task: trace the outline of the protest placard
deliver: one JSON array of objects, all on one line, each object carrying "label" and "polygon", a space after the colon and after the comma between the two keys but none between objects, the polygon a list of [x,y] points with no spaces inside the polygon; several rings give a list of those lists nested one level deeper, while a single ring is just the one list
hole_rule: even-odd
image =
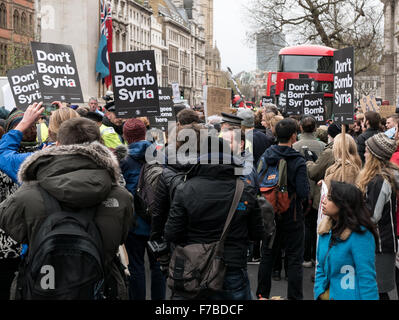
[{"label": "protest placard", "polygon": [[144,51],[120,52],[110,54],[111,69],[114,92],[116,112],[117,117],[122,118],[142,117],[159,116],[159,97],[155,57],[153,49]]},{"label": "protest placard", "polygon": [[205,86],[206,93],[205,91],[203,96],[206,96],[206,103],[204,109],[206,117],[214,115],[218,115],[220,116],[222,112],[227,113],[231,113],[231,89],[220,88],[216,87]]},{"label": "protest placard", "polygon": [[80,103],[84,103],[76,62],[72,46],[59,44],[32,42],[31,47],[38,79],[43,101],[45,102],[62,101],[60,102]]},{"label": "protest placard", "polygon": [[334,97],[333,106],[334,122],[342,124],[352,124],[354,120],[354,51],[353,46],[345,49],[334,51]]},{"label": "protest placard", "polygon": [[382,106],[381,106],[379,111],[381,118],[385,118],[386,119],[391,116],[395,114],[396,110],[396,106],[390,106],[384,105]]},{"label": "protest placard", "polygon": [[374,96],[370,95],[368,96],[366,96],[360,99],[360,105],[362,109],[363,113],[365,113],[369,111],[379,112],[380,110],[380,106],[378,106],[378,104]]},{"label": "protest placard", "polygon": [[275,102],[275,98],[271,96],[263,96],[262,99],[262,106],[266,105],[267,104],[274,104]]},{"label": "protest placard", "polygon": [[321,125],[325,124],[327,119],[326,118],[326,109],[325,105],[324,94],[322,93],[317,93],[313,94],[310,94],[304,95],[303,102],[303,110],[302,114],[305,115],[310,115],[314,116],[318,124]]},{"label": "protest placard", "polygon": [[312,93],[312,85],[313,79],[286,79],[287,101],[287,115],[301,115],[303,108],[303,101],[304,95]]},{"label": "protest placard", "polygon": [[180,92],[179,83],[174,82],[173,84],[172,82],[173,98],[174,103],[177,103],[181,101],[181,97]]},{"label": "protest placard", "polygon": [[159,88],[159,101],[160,115],[158,116],[149,117],[150,124],[152,128],[158,128],[165,132],[167,131],[169,121],[176,121],[176,117],[173,99],[173,92],[171,88]]},{"label": "protest placard", "polygon": [[19,109],[24,111],[33,103],[42,101],[42,97],[35,67],[34,65],[29,65],[8,71],[7,74],[10,86],[15,102]]},{"label": "protest placard", "polygon": [[286,111],[287,103],[287,92],[285,91],[281,91],[279,97],[278,96],[277,106],[279,110],[283,113],[287,112]]}]

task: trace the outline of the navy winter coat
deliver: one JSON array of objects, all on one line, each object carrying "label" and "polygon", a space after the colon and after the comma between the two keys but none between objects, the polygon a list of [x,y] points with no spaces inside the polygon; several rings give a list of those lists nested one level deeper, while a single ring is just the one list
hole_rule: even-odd
[{"label": "navy winter coat", "polygon": [[[308,199],[310,190],[307,172],[306,162],[303,156],[292,148],[285,146],[273,145],[263,154],[259,162],[259,166],[265,166],[266,162],[270,166],[274,166],[281,158],[285,158],[287,162],[288,190],[290,198],[296,197],[296,204],[292,200],[287,214],[294,220],[300,217],[303,217],[302,201]],[[260,180],[258,184],[262,184]]]}]

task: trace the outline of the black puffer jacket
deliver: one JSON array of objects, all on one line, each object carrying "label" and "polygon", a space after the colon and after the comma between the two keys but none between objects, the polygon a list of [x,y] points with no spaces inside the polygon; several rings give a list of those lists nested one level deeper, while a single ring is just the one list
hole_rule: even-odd
[{"label": "black puffer jacket", "polygon": [[376,253],[395,253],[398,251],[397,244],[396,230],[397,226],[396,211],[396,193],[393,189],[390,183],[381,176],[378,175],[372,179],[367,186],[366,193],[366,203],[372,214],[373,221],[377,224],[379,237],[379,245],[376,249]]},{"label": "black puffer jacket", "polygon": [[[192,171],[186,182],[177,187],[165,229],[165,239],[176,244],[185,245],[199,243],[211,243],[219,240],[234,196],[237,176],[234,175],[235,165],[198,165]],[[255,197],[255,190],[245,182],[244,191],[229,230],[225,244],[224,258],[229,267],[247,268],[247,251],[249,240],[262,240],[265,230],[261,212]]]},{"label": "black puffer jacket", "polygon": [[171,204],[171,185],[173,181],[173,186],[177,186],[179,181],[180,177],[190,170],[193,166],[191,165],[169,164],[163,171],[159,178],[155,194],[155,199],[153,203],[150,207],[152,217],[151,230],[151,241],[159,240],[163,237],[164,229],[168,216]]},{"label": "black puffer jacket", "polygon": [[356,141],[359,155],[363,163],[365,163],[365,155],[364,157],[366,147],[365,142],[370,138],[375,135],[379,133],[379,131],[371,128],[368,129],[358,137]]}]

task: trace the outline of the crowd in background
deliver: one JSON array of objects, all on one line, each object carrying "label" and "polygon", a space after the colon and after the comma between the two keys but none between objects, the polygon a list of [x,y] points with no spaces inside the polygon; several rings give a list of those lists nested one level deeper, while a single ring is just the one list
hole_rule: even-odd
[{"label": "crowd in background", "polygon": [[[198,153],[197,164],[172,162],[171,146],[180,147],[184,142],[175,140],[169,133],[191,128],[200,142],[201,130],[208,129],[207,143],[221,146],[219,153],[231,156],[236,151],[244,157],[251,155],[252,171],[240,177],[246,183],[240,204],[232,221],[225,243],[224,259],[227,265],[223,291],[209,295],[208,299],[245,300],[270,298],[272,280],[280,281],[283,265],[288,283],[287,299],[303,299],[303,268],[314,268],[314,299],[389,299],[388,293],[399,287],[399,269],[395,267],[398,242],[397,207],[397,191],[399,187],[399,116],[395,114],[383,120],[377,112],[356,112],[354,123],[346,126],[346,135],[342,135],[342,126],[330,121],[320,127],[313,116],[283,117],[275,105],[269,104],[255,111],[248,109],[232,109],[230,114],[210,115],[206,122],[203,112],[188,109],[178,112],[175,127],[164,134],[152,128],[147,118],[118,119],[113,102],[100,107],[97,99],[91,98],[87,107],[68,107],[59,102],[53,102],[54,109],[47,115],[40,104],[31,105],[27,111],[0,109],[0,299],[9,299],[12,281],[24,255],[28,250],[45,217],[45,206],[38,190],[42,188],[63,205],[77,209],[97,207],[96,222],[103,239],[106,270],[117,279],[117,293],[113,295],[120,299],[146,300],[145,255],[148,256],[151,279],[151,300],[167,300],[166,291],[169,259],[174,245],[215,242],[220,237],[235,190],[235,170],[242,164],[225,164],[221,155],[218,163],[210,162],[211,150],[203,154]],[[264,172],[283,158],[287,165],[288,210],[274,215],[276,228],[271,247],[258,199],[262,194]],[[148,205],[152,218],[147,220],[132,209],[136,193],[144,186],[152,189],[154,197]],[[259,263],[258,285],[255,298],[251,293],[247,269],[247,263]],[[148,241],[169,244],[167,251],[158,255],[148,250]],[[116,272],[114,257],[126,253],[126,268],[122,276]],[[163,164],[145,164],[148,152],[162,154]],[[236,144],[233,133],[237,129],[242,131],[240,144]],[[328,196],[321,198],[323,181],[328,189]],[[117,199],[117,209],[107,202],[110,198]],[[119,279],[128,274],[128,285]],[[172,291],[172,299],[184,299]],[[324,217],[318,224],[320,209]],[[223,141],[228,143],[229,149],[223,148]],[[30,203],[39,203],[33,209]]]}]

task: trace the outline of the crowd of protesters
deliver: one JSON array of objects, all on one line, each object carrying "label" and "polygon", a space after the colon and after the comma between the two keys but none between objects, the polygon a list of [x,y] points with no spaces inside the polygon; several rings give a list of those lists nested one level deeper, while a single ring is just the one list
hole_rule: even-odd
[{"label": "crowd of protesters", "polygon": [[[368,300],[389,299],[388,293],[396,288],[399,294],[399,270],[397,260],[399,228],[397,224],[399,180],[399,118],[396,114],[383,121],[377,112],[356,113],[354,123],[345,127],[329,121],[320,127],[313,116],[303,116],[300,120],[282,115],[275,105],[269,104],[257,110],[232,108],[230,113],[209,116],[206,121],[201,113],[190,109],[181,110],[166,133],[152,128],[147,118],[122,119],[117,117],[114,102],[109,102],[101,109],[96,98],[90,98],[89,105],[73,109],[55,101],[56,109],[47,115],[41,102],[33,104],[25,111],[0,109],[0,300],[18,297],[18,281],[24,262],[36,246],[37,238],[49,217],[48,206],[55,201],[63,211],[94,212],[93,220],[102,238],[101,255],[104,261],[106,297],[110,299],[152,300],[185,299],[176,292],[167,298],[166,292],[170,258],[176,246],[213,243],[220,238],[236,189],[236,178],[240,178],[245,185],[225,240],[223,257],[227,267],[222,291],[209,294],[206,298],[232,300],[271,299],[272,280],[281,280],[283,265],[288,286],[286,299],[303,300],[303,268],[314,268],[314,300]],[[270,168],[280,165],[282,159],[286,167],[286,208],[284,212],[274,212],[275,229],[271,238],[266,232],[266,221],[259,200],[264,194],[265,175]],[[248,263],[259,263],[256,296],[252,296],[247,267]],[[146,216],[137,208],[143,190],[152,195],[146,202]],[[146,291],[146,273],[151,277],[150,295]],[[150,243],[167,248],[160,252],[154,251]],[[146,272],[146,254],[151,272]],[[323,183],[328,191],[322,198]]]}]

